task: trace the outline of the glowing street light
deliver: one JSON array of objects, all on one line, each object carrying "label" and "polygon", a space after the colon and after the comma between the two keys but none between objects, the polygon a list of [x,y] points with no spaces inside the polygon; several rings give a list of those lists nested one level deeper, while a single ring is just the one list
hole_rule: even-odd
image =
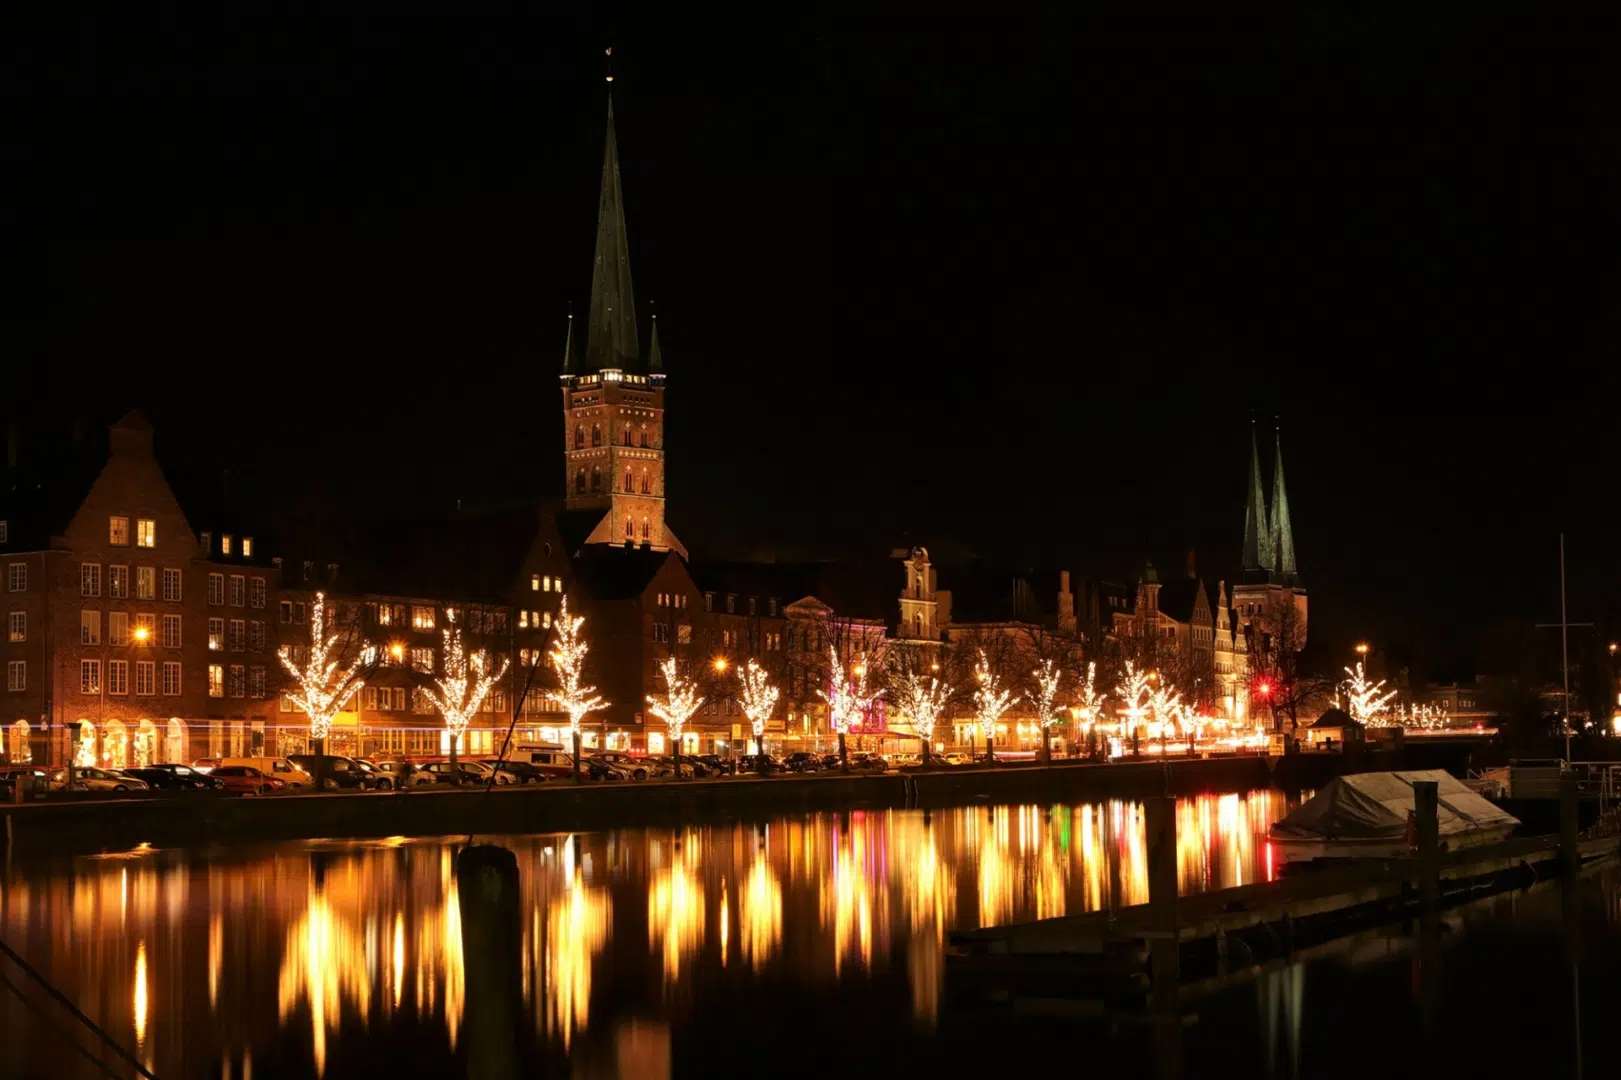
[{"label": "glowing street light", "polygon": [[150,630],[145,626],[137,626],[134,631],[134,640],[139,644],[144,644],[150,636]]},{"label": "glowing street light", "polygon": [[724,656],[717,656],[713,662],[713,668],[718,673],[725,673],[728,666],[728,662]]}]

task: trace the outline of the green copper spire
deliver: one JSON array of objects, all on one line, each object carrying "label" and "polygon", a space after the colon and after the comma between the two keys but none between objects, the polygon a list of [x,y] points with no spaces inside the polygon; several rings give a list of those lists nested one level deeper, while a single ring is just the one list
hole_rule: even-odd
[{"label": "green copper spire", "polygon": [[1294,576],[1298,574],[1292,532],[1292,528],[1281,451],[1281,432],[1276,435],[1276,445],[1272,495],[1270,532],[1276,561],[1276,568],[1292,584]]},{"label": "green copper spire", "polygon": [[1275,565],[1269,533],[1266,509],[1254,429],[1252,423],[1252,458],[1245,503],[1245,514],[1242,564],[1246,571],[1264,571],[1273,569]]},{"label": "green copper spire", "polygon": [[586,367],[589,372],[612,368],[636,372],[640,367],[640,352],[635,317],[626,228],[624,218],[612,103],[609,99],[608,115],[587,336]]}]

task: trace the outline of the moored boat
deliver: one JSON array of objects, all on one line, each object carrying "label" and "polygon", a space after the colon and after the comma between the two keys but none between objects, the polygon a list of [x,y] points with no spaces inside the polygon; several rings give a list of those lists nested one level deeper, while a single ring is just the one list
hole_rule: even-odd
[{"label": "moored boat", "polygon": [[1507,838],[1520,821],[1442,770],[1373,772],[1342,776],[1331,781],[1304,804],[1271,827],[1268,834],[1274,853],[1284,864],[1322,859],[1388,858],[1409,856],[1415,842],[1408,824],[1415,811],[1414,781],[1432,781],[1437,784],[1440,846],[1443,852],[1496,843]]}]

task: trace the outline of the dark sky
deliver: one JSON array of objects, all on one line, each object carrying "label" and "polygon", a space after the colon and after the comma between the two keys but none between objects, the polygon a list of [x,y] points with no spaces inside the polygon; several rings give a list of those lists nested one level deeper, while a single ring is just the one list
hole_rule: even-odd
[{"label": "dark sky", "polygon": [[1250,418],[1281,416],[1300,563],[1313,597],[1314,626],[1339,644],[1366,634],[1439,667],[1466,665],[1482,626],[1557,612],[1557,533],[1569,533],[1573,617],[1608,619],[1615,592],[1615,388],[1621,173],[1613,25],[1307,15],[1288,22],[738,26],[553,24],[503,6],[475,16],[271,18],[232,14],[10,34],[3,59],[7,371],[21,370],[6,410],[35,423],[84,410],[143,406],[159,425],[159,450],[183,486],[261,492],[286,517],[404,513],[470,499],[560,492],[558,365],[567,302],[586,304],[603,127],[602,46],[615,45],[616,109],[638,305],[657,300],[668,370],[670,519],[696,556],[917,541],[1012,563],[1061,563],[1132,577],[1145,555],[1178,567],[1191,546],[1207,579],[1235,576]]}]

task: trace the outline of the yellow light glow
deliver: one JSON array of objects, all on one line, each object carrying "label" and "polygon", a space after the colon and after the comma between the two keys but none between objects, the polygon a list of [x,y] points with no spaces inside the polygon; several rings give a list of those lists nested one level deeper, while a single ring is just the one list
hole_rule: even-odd
[{"label": "yellow light glow", "polygon": [[593,961],[606,945],[611,930],[611,898],[606,888],[586,888],[580,869],[576,868],[564,892],[550,901],[547,908],[546,967],[547,1030],[558,1034],[566,1051],[575,1032],[584,1033],[588,1021]]},{"label": "yellow light glow", "polygon": [[144,940],[140,940],[137,947],[133,991],[133,1014],[137,1049],[144,1049],[147,1030],[148,1008],[148,996],[147,977],[148,973],[146,948]]},{"label": "yellow light glow", "polygon": [[713,663],[714,670],[718,673],[724,673],[727,669],[728,663],[725,657],[716,657]]},{"label": "yellow light glow", "polygon": [[137,643],[143,643],[149,638],[149,631],[147,627],[143,625],[135,627],[134,634],[134,638]]},{"label": "yellow light glow", "polygon": [[391,645],[390,649],[390,653],[393,658],[397,660],[402,658],[404,654],[404,648],[403,644],[396,642]]},{"label": "yellow light glow", "polygon": [[686,864],[685,858],[678,854],[670,868],[658,870],[649,888],[648,913],[649,941],[651,949],[662,951],[666,984],[673,985],[678,981],[683,961],[697,952],[703,942],[705,918],[703,887],[699,879]]},{"label": "yellow light glow", "polygon": [[763,854],[757,854],[746,880],[740,903],[741,946],[744,957],[756,971],[761,970],[780,940],[782,924],[782,889]]}]

